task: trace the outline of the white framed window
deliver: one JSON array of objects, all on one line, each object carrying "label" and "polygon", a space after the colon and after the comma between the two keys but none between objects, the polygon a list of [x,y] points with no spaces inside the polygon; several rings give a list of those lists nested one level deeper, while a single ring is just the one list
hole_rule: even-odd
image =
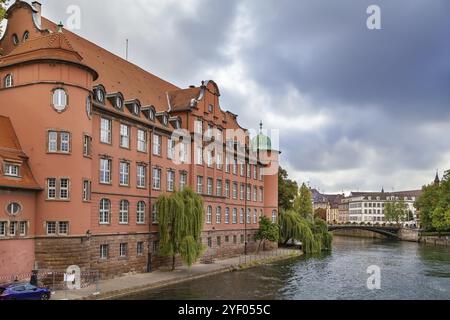
[{"label": "white framed window", "polygon": [[253,165],[253,179],[256,180],[257,180],[258,176],[258,172],[257,174],[258,169],[257,165]]},{"label": "white framed window", "polygon": [[100,183],[103,184],[110,184],[111,182],[111,160],[109,159],[100,159]]},{"label": "white framed window", "polygon": [[146,188],[147,181],[147,167],[143,165],[138,164],[137,167],[137,187],[140,188]]},{"label": "white framed window", "polygon": [[213,195],[213,179],[211,178],[207,178],[207,195]]},{"label": "white framed window", "polygon": [[247,164],[247,173],[246,171],[247,175],[247,179],[248,177],[250,180],[251,176],[251,165],[249,164]]},{"label": "white framed window", "polygon": [[161,156],[161,152],[162,138],[160,135],[154,134],[153,135],[153,155]]},{"label": "white framed window", "polygon": [[6,209],[8,214],[14,216],[18,215],[20,213],[22,209],[20,204],[15,202],[13,202],[8,204]]},{"label": "white framed window", "polygon": [[141,201],[137,203],[137,207],[136,220],[137,224],[144,224],[145,222],[145,217],[146,205],[144,201]]},{"label": "white framed window", "polygon": [[258,189],[255,185],[253,192],[253,201],[256,202],[258,201]]},{"label": "white framed window", "polygon": [[221,224],[222,220],[222,210],[220,206],[216,208],[216,224]]},{"label": "white framed window", "polygon": [[122,109],[123,105],[123,101],[121,97],[119,96],[117,96],[115,100],[115,105],[117,109]]},{"label": "white framed window", "polygon": [[217,180],[216,187],[216,196],[221,197],[223,196],[222,181],[223,180]]},{"label": "white framed window", "polygon": [[129,180],[130,170],[130,164],[127,162],[120,162],[120,177],[119,182],[121,186],[129,186],[130,178]]},{"label": "white framed window", "polygon": [[240,200],[244,200],[245,192],[245,187],[242,183],[240,186]]},{"label": "white framed window", "polygon": [[218,170],[222,170],[223,168],[223,157],[221,153],[217,153],[216,160],[216,167]]},{"label": "white framed window", "polygon": [[175,140],[174,140],[171,138],[169,138],[168,141],[168,156],[167,154],[168,159],[174,159],[175,151]]},{"label": "white framed window", "polygon": [[57,195],[56,191],[57,187],[57,182],[56,178],[48,178],[47,181],[47,199],[51,199],[52,200],[56,199]]},{"label": "white framed window", "polygon": [[91,181],[87,180],[83,180],[83,184],[82,197],[83,201],[86,202],[91,201]]},{"label": "white framed window", "polygon": [[248,209],[246,217],[246,222],[247,224],[251,224],[251,209]]},{"label": "white framed window", "polygon": [[124,258],[126,258],[128,253],[128,244],[126,243],[120,243],[119,248],[119,257]]},{"label": "white framed window", "polygon": [[278,215],[276,210],[273,210],[272,213],[272,223],[276,223],[278,219]]},{"label": "white framed window", "polygon": [[244,224],[244,209],[240,209],[240,224]]},{"label": "white framed window", "polygon": [[64,153],[69,153],[70,151],[70,133],[66,132],[61,132],[60,135],[60,151]]},{"label": "white framed window", "polygon": [[233,224],[237,224],[237,209],[235,208],[233,208],[232,215],[232,222]]},{"label": "white framed window", "polygon": [[182,191],[187,185],[187,173],[184,172],[180,174],[180,191]]},{"label": "white framed window", "polygon": [[129,149],[130,147],[130,127],[127,125],[121,124],[120,127],[120,147]]},{"label": "white framed window", "polygon": [[161,169],[157,168],[153,168],[153,189],[158,190],[162,189],[161,188]]},{"label": "white framed window", "polygon": [[53,105],[56,111],[60,112],[64,111],[67,106],[67,94],[65,90],[61,88],[60,88],[53,90]]},{"label": "white framed window", "polygon": [[58,150],[58,132],[54,131],[49,131],[48,134],[48,151],[51,152],[57,152]]},{"label": "white framed window", "polygon": [[175,185],[175,172],[171,170],[170,169],[167,173],[167,191],[172,192],[174,191]]},{"label": "white framed window", "polygon": [[5,221],[0,221],[0,237],[4,237],[6,236],[7,226],[7,222]]},{"label": "white framed window", "polygon": [[230,160],[228,156],[226,156],[225,159],[225,171],[226,173],[230,173]]},{"label": "white framed window", "polygon": [[137,148],[139,152],[147,152],[147,132],[143,130],[139,129],[138,128],[137,138],[138,136]]},{"label": "white framed window", "polygon": [[207,151],[207,166],[210,168],[214,167],[213,166],[213,158],[212,151],[208,150],[210,151]]},{"label": "white framed window", "polygon": [[99,88],[96,91],[96,97],[97,101],[101,102],[102,103],[104,102],[105,94],[103,90]]},{"label": "white framed window", "polygon": [[240,170],[240,176],[245,176],[245,166],[244,164],[240,164],[239,166]]},{"label": "white framed window", "polygon": [[61,200],[68,200],[70,197],[70,180],[66,178],[62,178],[61,180],[60,178],[60,183],[59,196]]},{"label": "white framed window", "polygon": [[225,224],[229,224],[230,222],[230,208],[227,207],[225,210]]},{"label": "white framed window", "polygon": [[157,206],[156,204],[153,204],[152,207],[152,224],[158,224]]},{"label": "white framed window", "polygon": [[232,196],[234,200],[235,198],[235,201],[238,197],[238,186],[237,182],[234,182],[233,184],[232,191]]},{"label": "white framed window", "polygon": [[259,197],[259,201],[262,203],[264,200],[264,189],[262,188],[259,189],[259,195],[260,193]]},{"label": "white framed window", "polygon": [[220,128],[219,130],[218,128],[216,136],[218,142],[222,143],[223,141],[223,132]]},{"label": "white framed window", "polygon": [[17,234],[17,222],[14,221],[10,221],[9,226],[9,236],[16,236]]},{"label": "white framed window", "polygon": [[197,119],[195,122],[195,133],[201,135],[203,134],[203,121],[201,119]]},{"label": "white framed window", "polygon": [[108,224],[110,223],[111,203],[109,199],[103,199],[100,201],[99,212],[99,223],[102,224]]},{"label": "white framed window", "polygon": [[187,145],[185,143],[181,142],[180,145],[180,159],[181,163],[186,163],[187,157]]},{"label": "white framed window", "polygon": [[258,216],[257,209],[255,209],[254,212],[253,223],[256,224],[258,223]]},{"label": "white framed window", "polygon": [[125,200],[121,200],[120,202],[119,215],[119,224],[128,224],[129,222],[129,202]]},{"label": "white framed window", "polygon": [[61,235],[68,235],[69,233],[69,222],[59,222],[58,225],[58,234]]},{"label": "white framed window", "polygon": [[57,223],[55,222],[47,222],[46,225],[46,231],[47,235],[48,235],[52,236],[57,235]]},{"label": "white framed window", "polygon": [[209,104],[208,107],[208,111],[209,113],[213,113],[214,109],[214,106],[211,104]]},{"label": "white framed window", "polygon": [[106,260],[107,258],[108,260],[109,254],[109,245],[105,244],[104,245],[100,245],[100,259]]},{"label": "white framed window", "polygon": [[90,157],[92,154],[92,137],[91,137],[88,135],[84,135],[83,138],[83,155],[86,157]]},{"label": "white framed window", "polygon": [[13,86],[13,78],[12,74],[9,74],[5,76],[4,81],[4,86],[5,88],[9,88]]},{"label": "white framed window", "polygon": [[199,194],[203,194],[203,177],[201,176],[197,176],[197,193]]},{"label": "white framed window", "polygon": [[144,254],[144,243],[142,242],[137,242],[137,252],[136,252],[138,256],[140,256]]},{"label": "white framed window", "polygon": [[225,184],[225,197],[228,198],[230,197],[230,182],[228,179]]},{"label": "white framed window", "polygon": [[102,118],[101,119],[101,133],[100,140],[102,143],[111,144],[112,136],[111,131],[112,133],[112,122],[110,119]]},{"label": "white framed window", "polygon": [[203,165],[203,148],[201,147],[197,147],[196,158],[196,164],[199,165]]},{"label": "white framed window", "polygon": [[6,176],[15,177],[19,177],[19,165],[17,164],[7,163],[7,161],[4,165],[4,175]]},{"label": "white framed window", "polygon": [[237,159],[233,159],[233,169],[232,171],[234,175],[237,175],[237,168],[238,166]]},{"label": "white framed window", "polygon": [[247,201],[251,201],[251,186],[247,186]]},{"label": "white framed window", "polygon": [[210,206],[207,207],[206,218],[206,222],[207,224],[211,224],[212,222],[212,207]]}]

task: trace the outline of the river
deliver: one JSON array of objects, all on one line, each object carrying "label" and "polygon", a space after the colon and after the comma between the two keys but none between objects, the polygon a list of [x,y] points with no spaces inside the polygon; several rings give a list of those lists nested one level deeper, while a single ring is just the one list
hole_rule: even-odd
[{"label": "river", "polygon": [[[390,241],[390,240],[335,237],[333,252],[303,257],[237,272],[227,273],[146,292],[128,297],[125,299],[156,300],[173,300],[217,300],[221,299],[232,300],[250,299],[261,300],[369,300],[450,299],[450,248],[442,247],[425,246],[414,243]],[[380,271],[380,289],[368,290],[367,283],[369,276],[367,269],[371,266],[378,266]]]}]

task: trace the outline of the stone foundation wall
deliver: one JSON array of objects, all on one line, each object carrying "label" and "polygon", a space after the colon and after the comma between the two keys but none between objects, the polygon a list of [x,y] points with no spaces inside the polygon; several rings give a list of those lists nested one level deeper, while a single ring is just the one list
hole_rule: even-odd
[{"label": "stone foundation wall", "polygon": [[436,236],[424,236],[420,238],[420,242],[424,244],[430,245],[441,246],[450,246],[450,236],[440,236],[442,237]]},{"label": "stone foundation wall", "polygon": [[386,237],[382,235],[369,231],[365,230],[351,229],[343,229],[339,230],[336,230],[332,232],[333,235],[338,236],[356,237],[363,238],[384,239],[386,239]]}]

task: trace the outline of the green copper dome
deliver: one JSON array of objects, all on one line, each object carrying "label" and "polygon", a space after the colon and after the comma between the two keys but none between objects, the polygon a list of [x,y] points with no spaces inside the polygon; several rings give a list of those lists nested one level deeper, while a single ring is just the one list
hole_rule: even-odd
[{"label": "green copper dome", "polygon": [[251,144],[251,150],[256,153],[256,152],[261,151],[271,151],[272,149],[272,143],[270,138],[262,133],[262,123],[260,124],[261,128],[260,133],[256,137],[252,139]]}]

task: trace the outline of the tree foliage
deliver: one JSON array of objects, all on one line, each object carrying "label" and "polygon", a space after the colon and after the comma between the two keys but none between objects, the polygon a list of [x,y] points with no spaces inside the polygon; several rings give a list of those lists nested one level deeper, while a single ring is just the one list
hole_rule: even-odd
[{"label": "tree foliage", "polygon": [[299,213],[293,210],[289,210],[280,213],[279,219],[280,235],[280,239],[282,243],[286,244],[290,241],[301,241],[303,251],[308,254],[313,253],[317,253],[326,250],[331,250],[332,246],[332,235],[328,231],[327,223],[321,219],[314,219],[314,222],[301,216]]},{"label": "tree foliage", "polygon": [[403,221],[407,220],[408,216],[408,209],[406,204],[404,200],[402,199],[403,200],[388,202],[387,203],[386,202],[384,211],[386,220],[391,222],[393,221],[399,224],[401,220],[402,221]]},{"label": "tree foliage", "polygon": [[278,189],[279,208],[283,210],[288,210],[293,209],[293,204],[294,200],[298,193],[298,186],[297,182],[289,179],[287,171],[280,167],[279,172],[278,179],[279,191]]},{"label": "tree foliage", "polygon": [[201,256],[203,249],[201,242],[201,235],[204,221],[203,199],[190,189],[186,187],[183,191],[174,193],[169,196],[165,195],[161,195],[156,202],[157,207],[160,237],[160,256],[173,256],[173,263],[172,268],[175,269],[175,261],[176,255],[180,255],[182,259],[189,267],[193,265],[197,259]]},{"label": "tree foliage", "polygon": [[302,218],[308,219],[312,221],[314,216],[313,211],[312,200],[311,193],[308,187],[303,183],[297,196],[294,201],[294,210],[299,213]]},{"label": "tree foliage", "polygon": [[268,218],[264,216],[262,216],[260,220],[260,226],[258,232],[256,233],[255,240],[260,241],[257,252],[258,251],[259,252],[261,245],[264,245],[265,241],[278,242],[279,238],[279,228],[278,224],[272,223],[272,221]]},{"label": "tree foliage", "polygon": [[442,181],[438,184],[434,183],[423,187],[422,191],[422,196],[416,201],[415,206],[419,211],[421,223],[422,227],[427,230],[440,232],[450,230],[450,170],[445,173]]}]

